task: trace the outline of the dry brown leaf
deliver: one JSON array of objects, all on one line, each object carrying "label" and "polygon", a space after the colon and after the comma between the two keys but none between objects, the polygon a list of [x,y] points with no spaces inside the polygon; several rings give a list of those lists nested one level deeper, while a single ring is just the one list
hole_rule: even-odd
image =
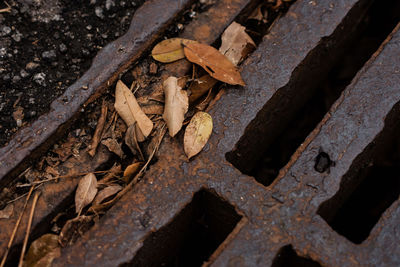
[{"label": "dry brown leaf", "polygon": [[32,242],[22,265],[28,267],[50,267],[54,259],[61,255],[58,240],[58,235],[52,234],[45,234],[40,237]]},{"label": "dry brown leaf", "polygon": [[125,143],[130,149],[133,155],[137,155],[139,151],[139,147],[137,138],[136,133],[136,129],[135,125],[131,125],[127,130],[125,136]]},{"label": "dry brown leaf", "polygon": [[10,218],[10,217],[12,214],[14,209],[14,205],[11,203],[7,205],[4,209],[0,210],[0,219],[6,219]]},{"label": "dry brown leaf", "polygon": [[93,205],[95,205],[99,204],[109,197],[115,194],[121,190],[122,190],[122,186],[115,184],[113,184],[103,189],[98,193],[93,202]]},{"label": "dry brown leaf", "polygon": [[178,82],[176,77],[171,77],[165,80],[163,84],[165,96],[165,104],[163,117],[167,124],[169,131],[170,136],[175,136],[179,131],[181,129],[185,114],[188,110],[188,99],[187,92],[183,90],[178,86]]},{"label": "dry brown leaf", "polygon": [[213,125],[212,118],[208,113],[204,112],[197,112],[192,118],[189,124],[186,129],[184,137],[184,150],[189,159],[200,152],[207,142],[212,132]]},{"label": "dry brown leaf", "polygon": [[234,65],[238,65],[247,55],[255,49],[256,45],[249,35],[245,31],[246,28],[235,22],[233,22],[224,32],[221,37],[222,43],[219,51],[229,59]]},{"label": "dry brown leaf", "polygon": [[136,99],[133,94],[129,89],[123,82],[119,80],[116,86],[115,98],[116,98],[115,104],[115,108],[118,113],[128,126],[128,127],[136,122],[141,131],[146,138],[152,130],[153,126],[152,122],[141,109]]},{"label": "dry brown leaf", "polygon": [[58,240],[59,244],[63,247],[67,246],[68,245],[72,245],[82,234],[88,230],[93,223],[93,216],[79,216],[66,222],[61,231]]},{"label": "dry brown leaf", "polygon": [[213,78],[209,75],[207,74],[193,81],[189,88],[190,92],[191,90],[191,94],[189,97],[189,102],[192,103],[194,102],[202,96],[212,88],[217,82],[217,80]]},{"label": "dry brown leaf", "polygon": [[145,114],[150,115],[162,115],[164,111],[164,107],[160,104],[152,104],[150,105],[142,106],[142,109]]},{"label": "dry brown leaf", "polygon": [[201,66],[214,78],[223,82],[234,85],[245,85],[245,84],[241,77],[240,73],[230,60],[213,47],[204,44],[196,43],[185,45],[184,50],[185,55],[188,60]]},{"label": "dry brown leaf", "polygon": [[168,63],[181,59],[185,57],[182,44],[197,43],[196,41],[186,39],[178,38],[173,38],[165,40],[164,40],[159,43],[153,48],[152,53],[152,57],[156,60],[164,63]]},{"label": "dry brown leaf", "polygon": [[76,191],[75,198],[76,213],[80,214],[83,208],[92,202],[97,193],[98,189],[97,188],[97,180],[94,174],[93,173],[89,173],[81,179],[79,183]]},{"label": "dry brown leaf", "polygon": [[111,138],[107,138],[107,139],[101,141],[101,143],[107,147],[109,151],[113,152],[121,158],[123,157],[123,152],[121,146],[115,139]]}]

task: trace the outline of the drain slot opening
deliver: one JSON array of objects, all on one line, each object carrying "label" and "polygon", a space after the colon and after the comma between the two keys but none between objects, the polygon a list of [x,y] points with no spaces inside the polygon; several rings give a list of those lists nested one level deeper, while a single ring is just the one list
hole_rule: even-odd
[{"label": "drain slot opening", "polygon": [[400,103],[398,103],[386,119],[384,129],[354,161],[348,172],[343,176],[338,192],[330,199],[321,204],[317,213],[337,232],[356,244],[363,242],[369,235],[372,229],[378,221],[385,210],[395,201],[399,198],[400,192],[400,181],[399,177],[400,169],[400,142],[399,138],[400,132],[400,123],[396,122],[400,114]]},{"label": "drain slot opening", "polygon": [[257,181],[266,186],[270,185],[278,175],[280,169],[287,164],[291,156],[321,120],[359,70],[378,48],[400,19],[400,2],[395,0],[386,0],[384,1],[360,1],[358,5],[352,9],[342,23],[331,36],[323,39],[316,49],[310,53],[304,61],[293,74],[288,85],[280,89],[268,102],[246,129],[245,133],[236,145],[234,150],[226,154],[227,160],[244,173],[255,177]]},{"label": "drain slot opening", "polygon": [[311,259],[298,256],[296,252],[293,249],[291,245],[288,245],[282,248],[281,248],[277,255],[275,257],[271,267],[322,267],[319,263],[312,260]]},{"label": "drain slot opening", "polygon": [[185,207],[170,223],[162,228],[158,231],[151,234],[144,242],[143,246],[137,253],[131,262],[122,266],[200,266],[207,261],[218,247],[228,236],[233,230],[242,217],[236,213],[234,207],[210,191],[202,190],[195,194],[192,202]]}]

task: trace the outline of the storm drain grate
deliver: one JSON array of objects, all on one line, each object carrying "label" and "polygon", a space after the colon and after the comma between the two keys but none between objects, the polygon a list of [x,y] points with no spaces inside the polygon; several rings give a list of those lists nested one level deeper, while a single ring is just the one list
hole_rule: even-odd
[{"label": "storm drain grate", "polygon": [[151,235],[144,241],[143,246],[129,264],[125,264],[122,266],[201,266],[203,262],[207,261],[214,252],[233,230],[241,218],[230,204],[222,200],[216,195],[206,190],[203,190],[196,193],[190,203],[174,217],[172,222]]},{"label": "storm drain grate", "polygon": [[400,232],[398,228],[400,220],[399,181],[398,177],[400,150],[397,138],[399,134],[400,98],[400,31],[400,2],[393,0],[302,1],[298,0],[271,29],[257,49],[242,66],[242,75],[246,83],[244,88],[230,86],[210,112],[214,121],[213,134],[206,147],[194,160],[186,160],[178,140],[167,137],[160,148],[160,157],[137,186],[123,197],[101,220],[74,245],[63,250],[61,257],[56,260],[55,266],[291,266],[400,266]]}]

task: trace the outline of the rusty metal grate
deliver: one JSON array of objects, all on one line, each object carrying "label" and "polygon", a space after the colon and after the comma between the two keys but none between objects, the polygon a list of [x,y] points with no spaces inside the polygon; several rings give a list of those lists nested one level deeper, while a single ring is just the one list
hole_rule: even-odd
[{"label": "rusty metal grate", "polygon": [[[200,266],[211,257],[221,243],[225,240],[238,224],[242,216],[238,215],[233,206],[222,200],[214,193],[203,190],[196,193],[190,203],[173,218],[173,221],[156,232],[147,237],[139,251],[131,262],[121,266]],[[143,228],[147,228],[146,217],[142,219]]]},{"label": "rusty metal grate", "polygon": [[399,163],[399,142],[398,138],[399,134],[400,126],[398,122],[399,114],[399,105],[397,104],[387,116],[385,120],[385,127],[381,132],[365,149],[354,161],[348,172],[342,178],[339,190],[333,197],[321,204],[318,210],[318,214],[326,220],[333,229],[353,242],[359,244],[365,240],[386,209],[390,207],[399,197],[400,193],[400,179],[398,179]]},{"label": "rusty metal grate", "polygon": [[[211,111],[214,122],[214,132],[204,151],[193,160],[186,161],[178,139],[166,138],[160,148],[160,156],[140,183],[107,212],[105,216],[74,245],[63,250],[61,257],[56,260],[55,266],[252,266],[400,266],[399,226],[400,218],[400,185],[398,177],[399,148],[398,143],[400,106],[400,46],[400,2],[393,0],[380,1],[366,0],[322,1],[298,0],[270,30],[257,49],[242,66],[242,75],[246,83],[245,88],[230,86]],[[236,10],[223,22],[228,25],[252,1],[226,1],[225,5],[237,3]],[[73,191],[76,181],[71,183],[62,198],[67,198]],[[55,200],[54,195],[45,197],[45,204]],[[40,222],[51,216],[48,212],[35,222]],[[208,44],[216,39],[206,38]]]}]

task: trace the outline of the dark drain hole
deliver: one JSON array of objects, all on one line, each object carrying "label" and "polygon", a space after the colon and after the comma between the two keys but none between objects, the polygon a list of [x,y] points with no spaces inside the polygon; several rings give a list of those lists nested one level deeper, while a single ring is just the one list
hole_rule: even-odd
[{"label": "dark drain hole", "polygon": [[137,253],[131,262],[123,265],[124,266],[191,266],[200,266],[209,259],[212,254],[233,230],[242,217],[236,213],[233,206],[210,191],[202,190],[195,194],[193,200],[175,217],[173,221],[156,232],[152,233],[144,242],[143,246]]},{"label": "dark drain hole", "polygon": [[255,177],[256,180],[266,186],[270,185],[278,175],[280,169],[286,165],[294,152],[321,120],[359,70],[377,49],[396,25],[400,18],[400,1],[394,0],[376,1],[360,1],[358,5],[351,10],[342,24],[335,31],[333,35],[321,41],[320,45],[312,52],[308,56],[293,74],[288,85],[280,89],[268,102],[246,129],[245,133],[236,145],[235,149],[226,155],[227,160],[244,173]]},{"label": "dark drain hole", "polygon": [[277,255],[276,255],[274,259],[271,267],[322,267],[319,263],[312,260],[308,258],[301,257],[296,254],[291,245],[288,245],[282,248],[281,248]]},{"label": "dark drain hole", "polygon": [[339,191],[330,199],[321,204],[317,213],[337,232],[357,244],[365,240],[386,209],[395,201],[399,198],[400,192],[400,141],[398,137],[400,136],[400,123],[396,122],[400,114],[400,103],[398,103],[386,119],[384,129],[380,134],[353,162],[348,172],[342,178]]}]

